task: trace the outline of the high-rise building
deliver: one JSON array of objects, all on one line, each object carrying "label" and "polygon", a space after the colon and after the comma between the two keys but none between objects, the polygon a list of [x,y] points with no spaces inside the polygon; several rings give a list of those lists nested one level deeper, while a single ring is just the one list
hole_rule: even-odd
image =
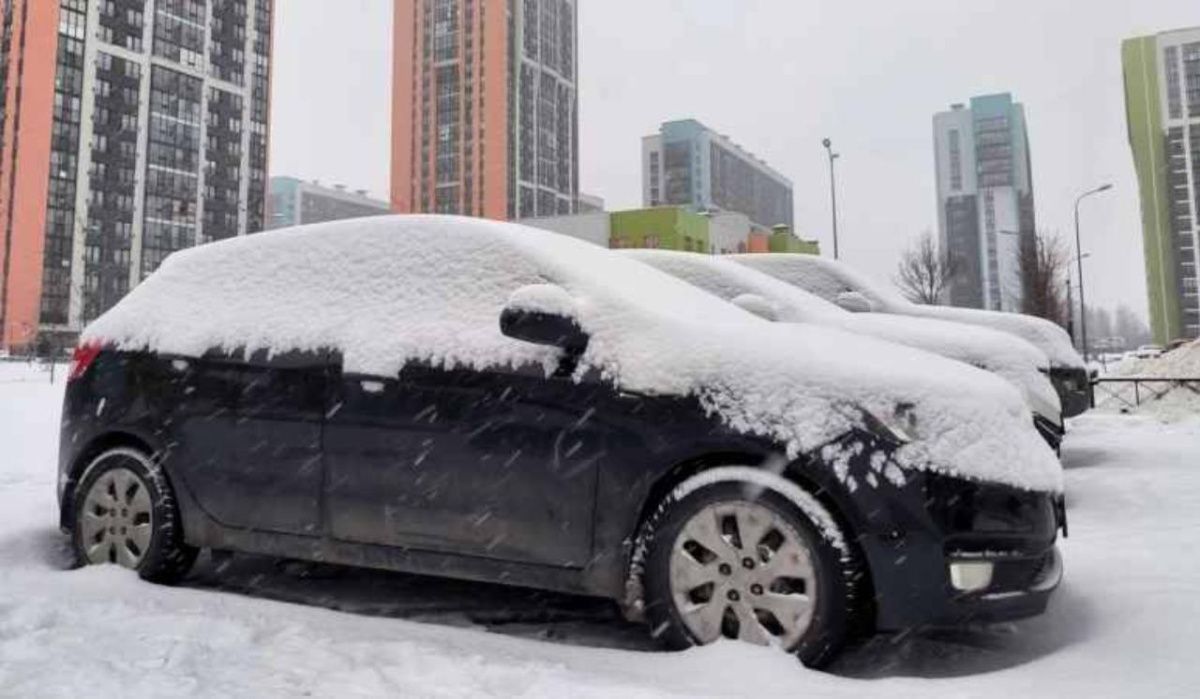
[{"label": "high-rise building", "polygon": [[933,121],[936,162],[940,247],[957,262],[958,272],[950,286],[948,302],[954,306],[1021,312],[1023,296],[1021,262],[1022,246],[1033,246],[1036,227],[1031,161],[1024,108],[1007,93],[972,98],[969,108],[958,103],[949,111],[936,114]]},{"label": "high-rise building", "polygon": [[28,346],[41,334],[67,343],[86,323],[112,306],[174,250],[263,229],[267,178],[268,113],[273,0],[0,0],[3,16],[0,85],[3,108],[0,135],[0,346]]},{"label": "high-rise building", "polygon": [[349,191],[345,186],[339,185],[328,187],[316,182],[307,182],[296,178],[280,176],[270,178],[267,208],[267,228],[274,229],[316,223],[373,216],[386,215],[391,211],[389,202],[370,198],[365,190]]},{"label": "high-rise building", "polygon": [[643,206],[685,206],[695,211],[722,210],[746,214],[755,225],[767,230],[779,225],[794,226],[793,183],[762,160],[743,149],[727,137],[712,130],[694,119],[662,123],[659,133],[645,137],[642,144],[643,174]]},{"label": "high-rise building", "polygon": [[395,0],[393,85],[392,206],[396,212],[428,212],[462,214],[505,220],[575,213],[578,195],[577,0]]},{"label": "high-rise building", "polygon": [[1200,298],[1196,273],[1200,265],[1200,84],[1200,27],[1126,40],[1122,47],[1129,138],[1139,179],[1147,285],[1151,323],[1156,342],[1163,343],[1176,339],[1200,337]]}]

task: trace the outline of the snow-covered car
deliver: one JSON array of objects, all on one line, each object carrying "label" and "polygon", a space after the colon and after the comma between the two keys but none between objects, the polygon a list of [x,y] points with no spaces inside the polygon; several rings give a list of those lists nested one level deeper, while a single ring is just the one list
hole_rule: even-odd
[{"label": "snow-covered car", "polygon": [[855,314],[838,307],[800,288],[724,258],[696,253],[655,250],[623,250],[622,254],[645,263],[769,320],[791,323],[807,323],[836,328],[928,351],[994,373],[1018,387],[1032,411],[1036,427],[1053,449],[1060,448],[1063,432],[1060,400],[1048,376],[1049,363],[1045,355],[1027,342],[1002,332],[932,319],[876,314]]},{"label": "snow-covered car", "polygon": [[1162,355],[1165,352],[1161,346],[1153,345],[1141,345],[1132,353],[1135,358],[1142,359],[1149,359],[1156,358]]},{"label": "snow-covered car", "polygon": [[855,313],[869,312],[936,319],[993,329],[1014,335],[1032,344],[1046,355],[1050,362],[1049,376],[1060,397],[1064,417],[1074,417],[1090,409],[1093,401],[1093,388],[1088,369],[1064,329],[1047,320],[1022,314],[912,303],[885,285],[876,283],[843,263],[816,256],[795,254],[742,254],[730,256],[738,262],[802,288],[824,299]]},{"label": "snow-covered car", "polygon": [[992,374],[929,354],[828,328],[767,322],[641,263],[557,234],[478,219],[418,216],[352,220],[262,233],[181,251],[84,331],[69,374],[60,439],[59,492],[61,522],[81,563],[117,563],[152,581],[173,582],[185,576],[201,547],[504,583],[611,598],[671,647],[685,647],[726,637],[782,647],[813,666],[828,661],[856,628],[888,629],[1033,615],[1043,611],[1062,574],[1056,534],[1064,524],[1061,465],[1033,427],[1019,391]]}]

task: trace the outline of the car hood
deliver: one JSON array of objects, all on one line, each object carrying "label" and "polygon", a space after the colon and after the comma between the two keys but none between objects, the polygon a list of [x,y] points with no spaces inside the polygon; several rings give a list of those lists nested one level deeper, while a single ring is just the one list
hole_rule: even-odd
[{"label": "car hood", "polygon": [[1085,369],[1085,363],[1073,346],[1070,338],[1064,329],[1052,322],[1044,319],[1022,314],[943,306],[931,306],[910,304],[905,310],[905,315],[937,319],[988,328],[1017,336],[1033,345],[1045,354],[1054,368]]},{"label": "car hood", "polygon": [[885,314],[849,314],[839,317],[823,319],[823,323],[836,324],[843,329],[931,352],[993,373],[1017,387],[1034,413],[1061,424],[1061,404],[1057,393],[1048,377],[1049,362],[1046,356],[1033,345],[1015,336],[986,328],[928,318],[908,317]]}]

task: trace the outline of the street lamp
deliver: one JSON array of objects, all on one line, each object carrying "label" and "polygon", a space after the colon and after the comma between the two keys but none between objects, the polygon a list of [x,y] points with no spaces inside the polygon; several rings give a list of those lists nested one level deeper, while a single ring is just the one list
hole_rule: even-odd
[{"label": "street lamp", "polygon": [[1083,200],[1091,196],[1105,192],[1112,189],[1112,185],[1107,183],[1097,188],[1084,192],[1076,199],[1074,207],[1074,214],[1076,245],[1076,259],[1079,283],[1080,309],[1081,346],[1085,362],[1089,355],[1085,295],[1085,288],[1083,274],[1083,260],[1084,256],[1081,249],[1080,220],[1080,206]]},{"label": "street lamp", "polygon": [[829,138],[825,138],[822,143],[827,152],[829,159],[832,214],[832,223],[834,254],[834,260],[839,259],[838,224],[835,170],[835,160],[841,156],[832,150],[832,143]]}]

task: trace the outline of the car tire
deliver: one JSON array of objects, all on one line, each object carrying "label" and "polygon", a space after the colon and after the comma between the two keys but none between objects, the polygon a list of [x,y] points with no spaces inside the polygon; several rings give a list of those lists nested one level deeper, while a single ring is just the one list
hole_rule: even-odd
[{"label": "car tire", "polygon": [[645,524],[635,550],[632,578],[641,589],[641,612],[655,637],[674,650],[706,644],[723,637],[777,646],[797,655],[806,666],[820,668],[834,658],[854,631],[861,627],[858,601],[865,576],[834,518],[815,498],[782,477],[749,467],[725,467],[704,472],[677,487],[658,507]]},{"label": "car tire", "polygon": [[164,584],[176,583],[188,573],[196,559],[199,550],[184,542],[180,515],[173,491],[163,470],[145,452],[130,448],[116,448],[104,452],[90,462],[74,492],[71,533],[72,547],[79,566],[112,562],[135,571],[143,580]]}]

